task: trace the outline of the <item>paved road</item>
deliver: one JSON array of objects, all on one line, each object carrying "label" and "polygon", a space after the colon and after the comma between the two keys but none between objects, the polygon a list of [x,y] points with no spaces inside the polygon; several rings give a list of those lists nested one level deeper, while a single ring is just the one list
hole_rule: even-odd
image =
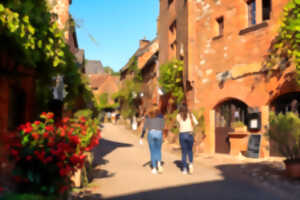
[{"label": "paved road", "polygon": [[119,125],[105,124],[102,133],[102,138],[98,149],[96,162],[98,163],[96,177],[90,187],[92,193],[86,195],[86,199],[91,200],[96,199],[119,200],[166,200],[170,199],[175,200],[192,200],[196,199],[213,200],[279,200],[280,198],[275,195],[244,181],[231,177],[232,171],[229,174],[227,170],[218,169],[201,164],[200,161],[195,161],[195,171],[193,175],[183,175],[177,166],[179,158],[177,155],[163,151],[164,170],[164,174],[153,175],[150,170],[148,144],[145,142],[142,146],[138,142],[138,138],[122,126]]}]

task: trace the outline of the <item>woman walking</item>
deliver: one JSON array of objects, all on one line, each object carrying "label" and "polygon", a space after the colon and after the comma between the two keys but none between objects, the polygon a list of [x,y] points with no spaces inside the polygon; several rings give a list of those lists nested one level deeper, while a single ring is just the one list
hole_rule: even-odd
[{"label": "woman walking", "polygon": [[164,120],[162,115],[160,111],[157,106],[155,106],[151,108],[146,117],[141,138],[142,139],[145,134],[147,128],[148,132],[148,140],[150,152],[151,161],[152,165],[152,173],[156,175],[158,171],[160,174],[163,170],[161,163],[161,155],[162,137],[162,133],[164,126]]},{"label": "woman walking", "polygon": [[[183,174],[187,174],[187,165],[188,167],[189,169],[189,173],[193,173],[194,168],[193,167],[193,146],[194,142],[193,131],[194,126],[198,124],[198,122],[195,117],[191,112],[189,112],[186,104],[185,104],[180,107],[179,113],[176,118],[179,125],[179,130],[180,134],[179,136],[181,148],[182,158],[183,167],[182,172]],[[189,164],[188,166],[187,164],[187,155],[189,159]]]}]

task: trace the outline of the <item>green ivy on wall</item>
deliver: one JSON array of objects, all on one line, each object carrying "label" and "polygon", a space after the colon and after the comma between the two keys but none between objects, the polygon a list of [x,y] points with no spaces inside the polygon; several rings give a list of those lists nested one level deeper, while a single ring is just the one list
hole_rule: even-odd
[{"label": "green ivy on wall", "polygon": [[[39,107],[46,107],[52,96],[53,77],[59,75],[63,75],[66,88],[67,96],[64,101],[69,103],[68,105],[75,104],[75,98],[81,95],[86,101],[90,101],[92,94],[88,88],[87,83],[82,76],[75,61],[76,60],[69,48],[64,37],[64,30],[60,30],[55,19],[55,15],[50,13],[47,0],[2,0],[0,4],[0,51],[9,51],[9,55],[13,58],[15,62],[34,69],[36,76],[37,87],[36,92]],[[68,24],[64,29],[69,29],[72,24]]]},{"label": "green ivy on wall", "polygon": [[267,59],[267,67],[271,67],[284,64],[285,65],[292,62],[296,65],[297,81],[300,85],[300,0],[291,0],[284,9],[284,14],[281,26],[278,35],[275,39],[270,49],[270,53]]},{"label": "green ivy on wall", "polygon": [[177,60],[176,59],[160,66],[160,70],[159,83],[165,93],[169,93],[175,98],[176,102],[176,103],[180,103],[183,99],[184,98],[183,79],[183,68],[184,66],[183,61]]}]

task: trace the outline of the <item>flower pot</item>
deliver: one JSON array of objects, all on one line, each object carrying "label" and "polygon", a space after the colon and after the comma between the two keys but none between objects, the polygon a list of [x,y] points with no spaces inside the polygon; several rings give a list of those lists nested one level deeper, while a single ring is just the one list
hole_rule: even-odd
[{"label": "flower pot", "polygon": [[293,178],[300,178],[300,159],[295,159],[297,160],[285,160],[284,162],[286,166],[286,173],[288,177]]}]

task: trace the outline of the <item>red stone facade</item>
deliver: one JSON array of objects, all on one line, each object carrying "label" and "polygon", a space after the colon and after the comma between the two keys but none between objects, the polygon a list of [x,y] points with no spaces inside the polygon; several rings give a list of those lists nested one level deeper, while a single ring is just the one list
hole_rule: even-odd
[{"label": "red stone facade", "polygon": [[[107,74],[95,74],[91,75],[88,75],[89,80],[90,82],[90,86],[92,90],[94,95],[98,98],[100,94],[107,93],[111,98],[111,95],[117,92],[118,92],[120,85],[120,81],[118,76],[114,76]],[[115,103],[111,101],[110,101],[109,103]]]},{"label": "red stone facade", "polygon": [[[283,9],[289,0],[274,1],[259,0],[253,1],[243,0],[239,1],[225,0],[188,0],[184,1],[174,0],[168,6],[169,0],[160,0],[160,6],[159,31],[160,49],[160,64],[164,63],[174,57],[184,60],[185,66],[185,79],[193,88],[187,91],[188,103],[191,109],[197,110],[201,108],[205,109],[206,130],[205,151],[212,153],[218,152],[218,146],[234,140],[230,135],[232,129],[228,130],[220,124],[221,110],[233,102],[238,116],[244,115],[250,110],[256,110],[261,112],[262,128],[259,132],[247,132],[247,134],[257,133],[261,134],[265,132],[264,128],[268,123],[269,112],[273,100],[282,95],[292,92],[299,92],[299,87],[295,84],[294,73],[294,67],[289,67],[282,72],[269,75],[263,65],[272,41],[276,37],[279,27]],[[269,141],[263,136],[260,156],[269,156]],[[245,150],[245,143],[242,148],[232,142],[231,148],[241,148],[232,150],[227,153]],[[173,36],[176,32],[176,53],[172,53]],[[171,29],[176,20],[176,31]],[[241,109],[245,104],[245,110]]]},{"label": "red stone facade", "polygon": [[[153,104],[160,104],[160,101],[158,91],[158,79],[157,81],[158,73],[158,65],[159,43],[157,38],[152,41],[144,40],[140,40],[140,45],[138,50],[134,54],[137,58],[137,63],[138,67],[141,71],[143,81],[141,94],[141,98],[140,113],[144,112],[147,108]],[[128,68],[127,64],[121,71],[121,86],[126,83],[124,82],[133,78],[133,74],[127,70]]]},{"label": "red stone facade", "polygon": [[[48,0],[52,9],[52,12],[57,14],[57,21],[60,29],[64,29],[67,24],[69,24],[70,16],[69,12],[69,8],[72,2],[71,0]],[[65,36],[66,40],[68,40],[70,36],[68,32],[69,31],[66,31]]]}]

